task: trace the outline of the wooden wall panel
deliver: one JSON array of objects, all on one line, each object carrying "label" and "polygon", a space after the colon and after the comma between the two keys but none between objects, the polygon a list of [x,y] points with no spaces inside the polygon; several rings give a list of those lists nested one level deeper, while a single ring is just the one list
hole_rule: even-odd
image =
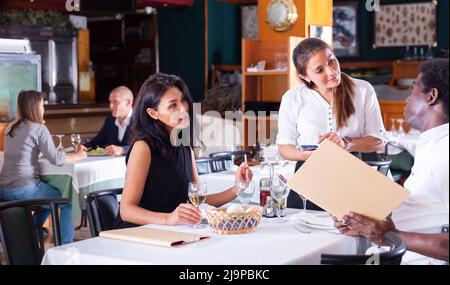
[{"label": "wooden wall panel", "polygon": [[300,83],[294,63],[292,59],[293,52],[294,48],[305,38],[299,37],[289,37],[289,41],[288,45],[289,49],[288,57],[289,61],[288,70],[289,77],[288,82],[288,89],[290,89],[294,87]]},{"label": "wooden wall panel", "polygon": [[9,123],[4,122],[0,122],[0,151],[3,151],[4,147],[4,131],[9,124]]},{"label": "wooden wall panel", "polygon": [[321,1],[313,0],[307,0],[305,13],[306,15],[306,23],[307,29],[310,25],[327,26],[333,26],[333,0],[319,0]]},{"label": "wooden wall panel", "polygon": [[[80,91],[79,92],[79,102],[86,103],[91,102],[95,102],[95,83],[93,78],[90,78],[89,70],[90,56],[90,35],[89,30],[85,29],[78,29],[78,37],[77,41],[78,49],[78,61],[79,83],[78,87]],[[81,90],[80,85],[81,87],[81,80],[88,80],[89,86],[89,90]],[[89,79],[85,78],[88,77]]]},{"label": "wooden wall panel", "polygon": [[275,76],[266,76],[261,78],[261,87],[262,95],[261,93],[262,101],[267,102],[280,102],[282,97],[287,90],[287,79],[286,75],[277,75]]}]

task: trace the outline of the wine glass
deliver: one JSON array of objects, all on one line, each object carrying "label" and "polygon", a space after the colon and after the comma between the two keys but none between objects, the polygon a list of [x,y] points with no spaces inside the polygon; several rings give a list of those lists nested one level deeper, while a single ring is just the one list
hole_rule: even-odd
[{"label": "wine glass", "polygon": [[62,143],[62,137],[63,139],[64,135],[56,135],[54,136],[58,137],[59,141],[59,143],[56,149],[59,152],[63,154],[65,154],[65,149]]},{"label": "wine glass", "polygon": [[[190,202],[195,206],[199,208],[205,202],[207,195],[207,190],[206,183],[202,182],[190,182],[189,184],[188,193],[188,197]],[[203,229],[204,225],[198,224],[197,225],[193,225],[192,227],[197,229],[202,227]]]},{"label": "wine glass", "polygon": [[307,214],[307,208],[306,210],[307,204],[307,200],[304,196],[299,194],[299,195],[302,200],[303,208],[301,212],[303,217],[305,217]]},{"label": "wine glass", "polygon": [[255,186],[253,182],[254,181],[246,181],[241,179],[237,179],[235,182],[236,193],[238,198],[242,204],[249,204],[252,198],[255,191]]},{"label": "wine glass", "polygon": [[285,219],[281,218],[281,204],[289,194],[290,188],[288,187],[277,178],[273,178],[272,181],[270,189],[271,193],[271,197],[277,202],[277,221],[278,223],[282,223],[287,222]]},{"label": "wine glass", "polygon": [[398,131],[397,132],[399,136],[401,136],[405,135],[405,131],[403,127],[403,124],[405,120],[401,118],[400,118],[398,119],[397,120],[398,124],[399,123]]},{"label": "wine glass", "polygon": [[391,135],[395,135],[397,131],[395,125],[395,123],[396,119],[394,118],[390,118],[391,123],[390,132],[393,134]]},{"label": "wine glass", "polygon": [[75,149],[75,153],[78,149],[78,147],[81,143],[81,138],[80,134],[76,133],[75,133],[71,135],[71,142]]},{"label": "wine glass", "polygon": [[267,145],[267,146],[261,148],[263,153],[263,162],[260,164],[264,167],[267,166],[269,167],[270,175],[269,174],[270,179],[273,179],[274,175],[275,165],[278,164],[279,159],[278,155],[278,151],[276,147],[276,146],[271,145]]}]

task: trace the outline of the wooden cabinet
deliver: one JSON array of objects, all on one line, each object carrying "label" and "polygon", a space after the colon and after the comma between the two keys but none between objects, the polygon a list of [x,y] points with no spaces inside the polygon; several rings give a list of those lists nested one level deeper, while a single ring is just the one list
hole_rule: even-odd
[{"label": "wooden cabinet", "polygon": [[420,72],[420,64],[424,61],[394,61],[392,67],[392,76],[391,81],[389,85],[401,89],[407,89],[412,87],[413,80],[417,77]]},{"label": "wooden cabinet", "polygon": [[[296,37],[290,37],[285,41],[259,41],[244,39],[242,41],[242,109],[244,113],[243,122],[243,145],[245,148],[256,144],[256,139],[260,143],[274,143],[274,129],[276,132],[277,116],[272,113],[278,111],[282,96],[285,92],[299,83],[296,74],[295,68],[291,59],[293,48],[304,38]],[[288,61],[286,69],[276,69],[276,54],[285,54]],[[248,67],[262,60],[266,61],[265,71],[247,71]]]},{"label": "wooden cabinet", "polygon": [[157,27],[155,14],[147,15],[142,15],[125,15],[124,18],[118,19],[111,17],[90,18],[88,24],[91,40],[90,44],[91,58],[95,72],[96,88],[96,102],[107,102],[110,91],[114,88],[120,85],[125,85],[131,89],[135,95],[139,91],[139,87],[148,76],[157,72],[159,68],[158,63]]},{"label": "wooden cabinet", "polygon": [[95,102],[95,83],[92,73],[91,75],[90,58],[90,34],[88,29],[79,29],[78,32],[77,44],[78,60],[78,77],[79,103],[90,103]]},{"label": "wooden cabinet", "polygon": [[153,14],[149,16],[143,15],[125,16],[124,20],[124,32],[125,76],[125,84],[132,90],[134,94],[137,94],[141,86],[148,77],[159,70],[158,58],[157,35],[157,24],[156,15]]},{"label": "wooden cabinet", "polygon": [[392,75],[392,71],[393,61],[386,61],[358,62],[352,61],[354,62],[340,62],[341,71],[354,78],[365,80],[374,85],[388,85],[391,81]]}]

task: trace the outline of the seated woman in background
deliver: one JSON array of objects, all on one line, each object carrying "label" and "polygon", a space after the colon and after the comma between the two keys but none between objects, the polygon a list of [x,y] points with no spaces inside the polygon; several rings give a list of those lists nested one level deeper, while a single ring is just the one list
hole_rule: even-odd
[{"label": "seated woman in background", "polygon": [[[143,85],[139,93],[133,114],[131,130],[133,143],[130,151],[127,156],[127,170],[120,208],[114,227],[119,228],[148,224],[176,225],[181,224],[198,224],[201,220],[200,210],[193,205],[187,203],[189,182],[198,182],[199,178],[196,167],[194,155],[192,148],[193,132],[193,103],[186,85],[178,76],[162,74],[156,74],[149,77]],[[237,197],[233,187],[225,191],[207,196],[206,203],[215,206],[220,206],[231,201]],[[180,131],[189,127],[190,133],[190,145],[175,146],[170,138],[178,137]],[[247,164],[243,163],[236,172],[236,176],[250,181],[253,175],[248,168]]]},{"label": "seated woman in background", "polygon": [[[39,175],[39,168],[38,161],[40,152],[51,163],[59,166],[67,162],[72,162],[84,159],[88,155],[83,151],[79,150],[75,154],[69,155],[64,155],[57,151],[53,142],[49,131],[44,124],[44,106],[42,93],[35,91],[21,91],[18,96],[17,105],[17,119],[9,125],[5,132],[4,162],[2,170],[0,174],[0,197],[5,200],[35,199],[42,198],[58,198],[62,195],[59,190],[40,180]],[[71,204],[61,206],[61,236],[63,245],[73,241],[73,226],[71,218]],[[42,226],[49,214],[49,210],[43,209],[41,224]]]},{"label": "seated woman in background", "polygon": [[[311,156],[313,150],[305,145],[319,145],[323,140],[327,139],[349,152],[356,152],[369,153],[383,150],[384,144],[381,139],[385,130],[381,115],[380,108],[374,88],[368,82],[352,78],[341,72],[339,62],[332,50],[324,41],[314,38],[302,40],[293,51],[293,59],[301,84],[289,90],[283,95],[279,111],[277,143],[280,155],[287,160],[297,161],[296,170]],[[288,195],[287,206],[293,208],[303,208],[302,201],[296,192],[292,191]],[[307,208],[311,209],[320,210],[320,208],[308,201]]]}]

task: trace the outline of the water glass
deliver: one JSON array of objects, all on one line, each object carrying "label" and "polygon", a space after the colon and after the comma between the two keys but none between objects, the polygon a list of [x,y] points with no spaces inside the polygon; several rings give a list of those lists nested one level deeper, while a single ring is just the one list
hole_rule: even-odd
[{"label": "water glass", "polygon": [[285,219],[281,218],[280,207],[281,203],[286,199],[289,193],[290,189],[290,188],[284,185],[278,178],[274,178],[272,181],[270,189],[271,189],[271,197],[276,201],[277,209],[277,222],[282,223],[287,222]]},{"label": "water glass", "polygon": [[235,185],[237,197],[239,199],[242,204],[249,204],[254,194],[255,190],[255,186],[252,180],[248,181],[247,181],[239,179],[235,181]]},{"label": "water glass", "polygon": [[65,149],[62,143],[62,137],[63,139],[64,135],[56,135],[54,136],[58,137],[59,141],[59,143],[56,149],[59,152],[63,154],[65,154],[65,152],[66,154]]}]

